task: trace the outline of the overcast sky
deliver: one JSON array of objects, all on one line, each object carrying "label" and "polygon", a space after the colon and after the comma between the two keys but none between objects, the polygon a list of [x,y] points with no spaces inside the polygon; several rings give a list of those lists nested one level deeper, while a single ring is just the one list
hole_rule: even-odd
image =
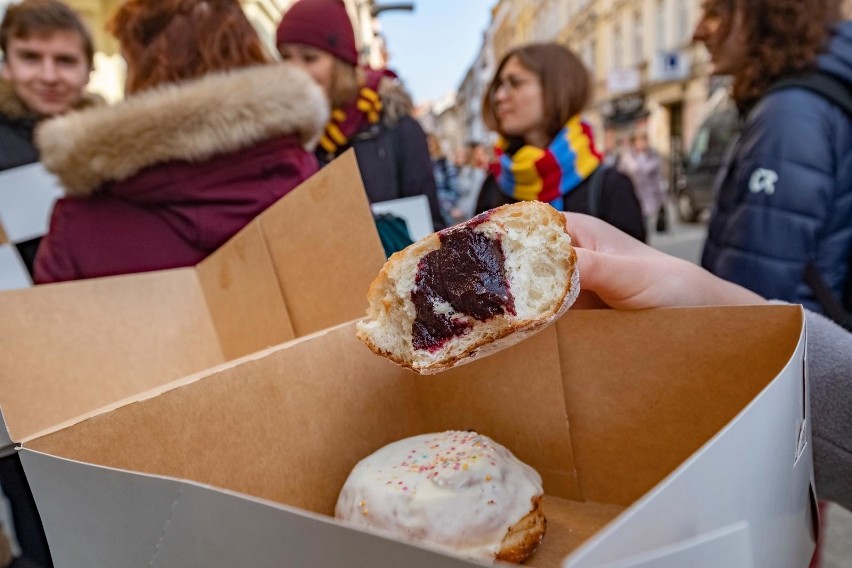
[{"label": "overcast sky", "polygon": [[415,12],[389,11],[381,13],[379,17],[390,55],[389,66],[399,74],[417,103],[433,100],[457,88],[474,59],[481,45],[482,35],[490,21],[490,10],[496,0],[414,0]]}]

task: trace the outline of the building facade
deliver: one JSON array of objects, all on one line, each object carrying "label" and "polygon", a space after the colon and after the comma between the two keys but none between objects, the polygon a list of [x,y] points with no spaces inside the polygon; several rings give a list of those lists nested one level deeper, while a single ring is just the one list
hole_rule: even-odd
[{"label": "building facade", "polygon": [[[570,48],[580,56],[593,75],[593,98],[585,114],[600,138],[607,129],[623,139],[638,131],[646,131],[653,146],[666,156],[678,158],[700,124],[709,92],[708,59],[704,49],[691,43],[692,30],[700,14],[700,0],[499,0],[492,11],[492,20],[482,49],[491,51],[492,60],[497,63],[504,53],[515,46],[534,41],[556,41]],[[487,80],[483,81],[481,90],[471,89],[468,76],[460,87],[457,103],[461,108],[475,109],[472,99],[481,100]],[[479,128],[471,121],[465,121],[461,128]]]}]

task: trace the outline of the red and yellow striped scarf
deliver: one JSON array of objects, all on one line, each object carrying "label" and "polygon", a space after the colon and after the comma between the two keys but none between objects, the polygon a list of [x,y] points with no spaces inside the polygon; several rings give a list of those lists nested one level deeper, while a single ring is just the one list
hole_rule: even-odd
[{"label": "red and yellow striped scarf", "polygon": [[341,109],[334,109],[319,142],[319,146],[326,152],[335,156],[348,148],[351,137],[373,126],[381,120],[382,102],[378,92],[378,86],[383,76],[381,72],[367,70],[365,74],[365,84],[361,87],[355,100]]}]

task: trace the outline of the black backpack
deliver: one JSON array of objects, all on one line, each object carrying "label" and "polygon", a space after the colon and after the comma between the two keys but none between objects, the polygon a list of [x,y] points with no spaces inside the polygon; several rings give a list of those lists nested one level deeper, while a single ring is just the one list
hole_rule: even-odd
[{"label": "black backpack", "polygon": [[[822,276],[813,263],[809,261],[805,270],[805,281],[811,287],[817,300],[823,308],[824,314],[846,329],[852,331],[852,252],[847,261],[847,275],[842,297],[838,298],[832,290],[825,282]],[[814,70],[801,75],[785,78],[777,82],[770,87],[769,92],[789,88],[804,88],[816,93],[828,100],[843,110],[852,121],[852,87],[849,83],[824,72]]]}]

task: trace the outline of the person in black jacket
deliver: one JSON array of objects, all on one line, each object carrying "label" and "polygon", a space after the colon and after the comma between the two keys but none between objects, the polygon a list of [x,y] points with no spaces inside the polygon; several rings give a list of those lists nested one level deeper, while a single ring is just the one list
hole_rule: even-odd
[{"label": "person in black jacket", "polygon": [[482,111],[485,124],[502,135],[497,150],[497,162],[480,193],[477,212],[520,200],[537,200],[547,202],[559,210],[593,214],[639,240],[645,241],[646,231],[641,208],[629,178],[611,167],[601,167],[602,157],[596,149],[590,127],[579,116],[591,96],[591,82],[589,73],[578,57],[565,47],[555,43],[527,44],[511,50],[502,59],[484,97]]},{"label": "person in black jacket", "polygon": [[[42,120],[96,103],[99,99],[85,92],[93,62],[93,45],[89,32],[75,13],[59,0],[26,0],[8,8],[0,27],[0,48],[4,56],[0,77],[0,172],[39,161],[39,154],[33,139],[34,129]],[[40,239],[17,243],[20,255],[32,275],[33,263]]]},{"label": "person in black jacket", "polygon": [[284,60],[304,68],[325,91],[328,96],[332,111],[330,120],[316,150],[321,167],[351,147],[354,148],[368,198],[372,203],[424,194],[428,198],[434,227],[439,230],[445,226],[440,210],[425,133],[411,114],[413,103],[393,72],[359,67],[353,28],[342,0],[298,0],[284,15],[277,29],[277,47]]}]

